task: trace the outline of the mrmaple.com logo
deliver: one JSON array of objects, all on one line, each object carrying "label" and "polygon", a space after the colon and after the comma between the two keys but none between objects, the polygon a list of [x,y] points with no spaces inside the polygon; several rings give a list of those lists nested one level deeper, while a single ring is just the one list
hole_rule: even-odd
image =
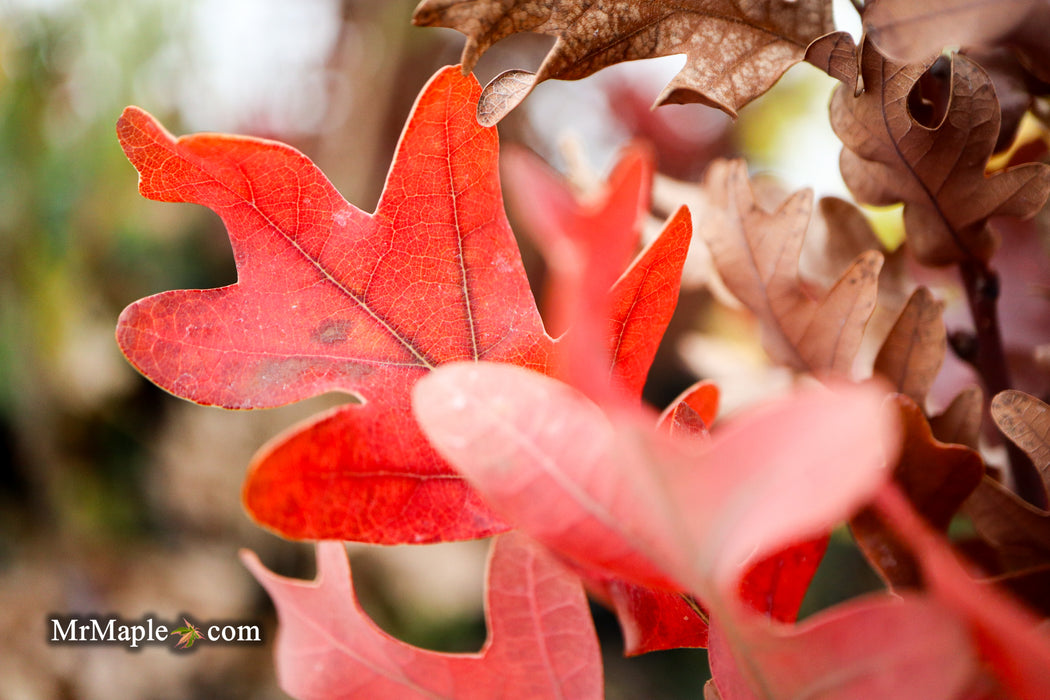
[{"label": "mrmaple.com logo", "polygon": [[48,644],[90,644],[124,646],[132,650],[140,649],[140,645],[155,644],[169,645],[176,649],[191,649],[197,642],[219,644],[262,644],[261,626],[257,624],[238,624],[233,622],[204,624],[197,624],[184,617],[181,624],[163,624],[148,616],[139,621],[127,621],[115,616],[56,616],[48,619]]}]

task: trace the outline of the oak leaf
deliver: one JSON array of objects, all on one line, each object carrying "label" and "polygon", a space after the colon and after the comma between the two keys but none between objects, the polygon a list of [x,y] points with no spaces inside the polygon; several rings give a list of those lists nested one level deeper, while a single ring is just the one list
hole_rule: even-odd
[{"label": "oak leaf", "polygon": [[[978,534],[995,548],[1000,556],[1006,573],[1043,566],[1050,563],[1050,512],[1039,509],[1024,501],[1003,485],[987,476],[968,504],[967,510],[973,520]],[[1028,454],[1041,477],[1045,493],[1050,490],[1050,406],[1023,392],[1009,390],[994,396],[991,410],[993,418],[1005,435]]]},{"label": "oak leaf", "polygon": [[317,545],[318,575],[312,582],[283,578],[266,569],[252,552],[242,552],[242,560],[271,596],[276,606],[281,629],[275,653],[278,680],[282,689],[300,700],[335,698],[369,700],[376,698],[455,698],[459,700],[495,698],[602,698],[602,673],[599,647],[585,596],[577,578],[522,534],[510,533],[496,539],[491,550],[487,576],[486,620],[490,634],[481,652],[470,654],[441,653],[413,647],[385,634],[365,614],[356,600],[346,550],[341,542],[322,542]]},{"label": "oak leaf", "polygon": [[635,144],[624,150],[606,180],[593,191],[578,192],[535,156],[524,151],[510,151],[505,163],[510,203],[547,262],[548,282],[544,296],[549,328],[558,333],[555,362],[558,375],[600,400],[624,397],[638,401],[662,337],[677,306],[682,273],[692,234],[689,212],[680,206],[650,244],[634,256],[648,210],[653,168],[650,150]]},{"label": "oak leaf", "polygon": [[[457,363],[431,374],[414,388],[416,416],[432,441],[507,519],[579,565],[655,588],[699,593],[705,604],[718,597],[737,599],[743,565],[823,532],[876,491],[886,477],[882,456],[894,454],[895,419],[881,410],[881,391],[870,387],[841,388],[842,395],[816,390],[772,403],[714,432],[710,441],[682,442],[653,429],[650,415],[609,415],[569,386],[526,370],[490,363]],[[824,425],[819,433],[805,426]]]},{"label": "oak leaf", "polygon": [[797,698],[817,697],[827,700],[886,697],[914,700],[957,700],[975,675],[976,653],[964,623],[938,602],[911,593],[900,597],[882,595],[853,600],[823,611],[790,629],[736,628],[731,636],[716,617],[712,624],[709,652],[713,680],[723,700],[761,700],[774,697]]},{"label": "oak leaf", "polygon": [[898,393],[908,397],[921,406],[935,379],[943,361],[947,344],[947,334],[942,317],[943,303],[936,301],[926,287],[919,287],[914,291],[881,347],[875,359],[874,370],[889,381]]},{"label": "oak leaf", "polygon": [[993,684],[986,696],[1023,700],[1050,696],[1050,677],[1045,672],[1050,665],[1050,645],[1035,616],[993,586],[974,580],[945,540],[931,529],[908,505],[906,499],[894,489],[886,489],[876,500],[875,505],[886,522],[891,523],[900,539],[907,543],[914,560],[919,564],[924,585],[929,595],[967,622],[971,634],[980,649],[983,671],[993,677],[976,682],[988,688],[988,680]]},{"label": "oak leaf", "polygon": [[945,46],[982,47],[1006,46],[1014,50],[1028,68],[1043,80],[1050,81],[1050,71],[1047,67],[1050,53],[1045,41],[1050,22],[1050,7],[1042,0],[935,0],[918,3],[907,0],[880,0],[865,9],[863,15],[864,25],[868,35],[886,54],[904,62],[917,62],[939,53]]},{"label": "oak leaf", "polygon": [[860,254],[828,293],[814,299],[798,276],[799,257],[812,209],[812,193],[806,189],[795,193],[770,213],[757,202],[742,161],[716,161],[710,168],[704,184],[711,206],[706,212],[706,224],[697,230],[707,243],[720,276],[736,298],[756,315],[763,327],[762,343],[773,360],[798,370],[848,375],[876,300],[883,255],[873,250]]},{"label": "oak leaf", "polygon": [[[900,393],[887,398],[887,409],[899,413],[904,432],[900,456],[893,472],[893,480],[918,514],[934,529],[946,533],[954,515],[979,485],[984,474],[984,462],[976,451],[962,445],[942,443],[935,438],[921,408],[910,398]],[[911,557],[908,549],[874,509],[869,507],[857,514],[850,522],[850,528],[861,549],[882,577],[893,587],[916,587],[921,583],[919,566]]]},{"label": "oak leaf", "polygon": [[[819,531],[850,512],[882,485],[882,431],[891,427],[878,390],[853,387],[838,396],[824,391],[799,395],[760,410],[713,435],[703,446],[689,443],[678,451],[661,442],[660,433],[602,414],[580,394],[549,379],[511,367],[484,363],[446,366],[421,381],[415,389],[421,423],[438,446],[515,523],[579,565],[609,571],[647,585],[661,568],[685,589],[694,591],[718,624],[729,625],[730,641],[761,661],[749,668],[748,677],[769,680],[768,688],[842,690],[828,697],[858,697],[849,690],[878,688],[895,697],[951,697],[967,685],[977,668],[976,652],[965,623],[942,605],[917,597],[913,606],[888,595],[832,610],[793,629],[749,610],[739,588],[749,560],[777,550],[796,538]],[[449,395],[457,410],[438,413],[425,407],[435,405],[431,392]],[[915,687],[915,674],[942,680]],[[565,517],[560,525],[544,515],[553,511]],[[720,689],[725,698],[751,697]],[[872,663],[874,650],[891,650]],[[822,424],[824,431],[805,430],[811,424]]]},{"label": "oak leaf", "polygon": [[898,64],[884,57],[868,41],[863,47],[861,64],[864,93],[855,97],[852,90],[837,87],[831,103],[831,124],[845,145],[839,161],[845,182],[859,201],[879,206],[903,202],[907,242],[920,262],[930,265],[945,265],[971,259],[987,261],[998,246],[987,220],[993,216],[1030,217],[1037,212],[1050,194],[1050,168],[1040,164],[1020,165],[987,177],[984,171],[999,133],[1000,113],[991,81],[977,64],[958,54],[951,61],[950,96],[943,115],[931,125],[917,119],[909,105],[909,97],[933,60],[915,64]]},{"label": "oak leaf", "polygon": [[831,4],[823,0],[771,0],[743,3],[726,0],[675,2],[656,0],[642,3],[623,0],[599,0],[595,2],[563,0],[423,0],[414,11],[413,23],[423,26],[442,26],[456,29],[468,36],[461,60],[465,71],[471,71],[481,55],[496,42],[518,32],[544,33],[559,38],[529,85],[520,86],[513,98],[518,102],[533,85],[548,79],[577,80],[618,62],[686,53],[686,65],[657,99],[657,104],[702,102],[735,116],[737,110],[769,89],[787,69],[802,60],[809,42],[832,30]]},{"label": "oak leaf", "polygon": [[429,446],[410,415],[409,390],[415,381],[442,362],[480,357],[547,370],[552,343],[543,329],[502,204],[497,167],[497,132],[477,125],[473,112],[481,86],[452,67],[440,71],[423,90],[406,125],[376,213],[369,215],[347,203],[308,158],[281,143],[206,133],[175,139],[144,111],[128,107],[117,126],[125,153],[140,172],[140,192],[153,200],[197,202],[213,208],[227,225],[238,270],[238,283],[220,289],[166,292],[134,303],[122,313],[116,334],[123,352],[141,372],[170,392],[197,402],[232,408],[272,407],[331,390],[356,394],[365,403],[339,408],[267,448],[254,462],[244,491],[248,511],[263,525],[289,537],[354,539],[375,542],[424,542],[484,536],[505,528]]}]

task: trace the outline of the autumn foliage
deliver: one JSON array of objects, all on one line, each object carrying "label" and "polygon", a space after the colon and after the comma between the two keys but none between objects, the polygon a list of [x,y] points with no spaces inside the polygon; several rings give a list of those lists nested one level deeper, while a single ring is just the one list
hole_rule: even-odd
[{"label": "autumn foliage", "polygon": [[[415,11],[415,24],[452,27],[468,35],[461,66],[444,68],[423,88],[401,136],[379,205],[371,215],[346,202],[306,156],[281,143],[212,133],[175,138],[144,110],[128,107],[117,132],[148,199],[206,205],[222,217],[233,247],[239,280],[221,289],[165,292],[130,305],[118,321],[117,340],[131,364],[166,391],[201,404],[240,409],[273,407],[332,391],[355,399],[281,435],[260,451],[249,468],[242,499],[253,520],[288,539],[317,540],[318,575],[311,583],[276,576],[248,552],[243,560],[274,601],[281,624],[275,663],[282,688],[299,698],[598,698],[603,696],[601,657],[585,594],[615,610],[630,655],[678,647],[710,648],[709,698],[1050,698],[1050,640],[1039,620],[1050,611],[1050,452],[1046,341],[1001,303],[997,266],[1016,247],[1044,257],[1028,222],[1050,197],[1050,167],[1038,161],[1045,149],[1017,142],[1021,115],[1046,93],[1046,3],[930,1],[925,15],[896,0],[858,4],[867,32],[859,46],[834,28],[826,0],[688,3],[555,0],[424,0]],[[509,202],[547,260],[546,289],[532,291],[504,207],[496,123],[544,79],[580,79],[616,62],[685,53],[686,64],[656,102],[710,105],[734,115],[805,59],[842,81],[829,103],[844,179],[861,205],[903,204],[905,245],[889,251],[853,203],[814,199],[808,190],[783,196],[752,180],[744,161],[716,161],[643,246],[654,176],[653,157],[644,145],[628,146],[598,191],[582,194],[529,152],[502,154]],[[358,605],[343,540],[389,546],[490,538],[485,647],[472,655],[416,649],[381,632]],[[705,245],[715,272],[709,282],[753,318],[770,362],[794,373],[794,389],[722,419],[717,385],[701,380],[659,413],[641,401],[643,385],[677,304],[690,245]],[[844,524],[887,588],[795,621],[833,530]],[[489,46],[518,31],[558,37],[537,72],[516,71],[482,87],[469,72]],[[947,325],[931,269],[954,267],[973,331]],[[800,254],[814,226],[826,229],[822,281],[800,274]],[[947,361],[971,365],[982,387],[948,381],[949,402],[929,398]],[[1000,114],[1006,91],[1025,106],[1019,114]],[[974,535],[947,537],[952,523],[971,522]]]}]

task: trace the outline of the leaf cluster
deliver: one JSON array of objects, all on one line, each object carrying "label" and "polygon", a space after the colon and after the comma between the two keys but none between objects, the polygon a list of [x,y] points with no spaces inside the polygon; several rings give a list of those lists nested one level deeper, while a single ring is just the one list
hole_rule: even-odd
[{"label": "leaf cluster", "polygon": [[[858,6],[867,32],[859,44],[833,29],[828,1],[688,2],[423,0],[413,14],[416,25],[453,27],[468,36],[461,66],[442,69],[422,90],[405,127],[378,206],[369,214],[346,202],[305,155],[273,141],[213,134],[174,137],[146,112],[130,106],[118,122],[118,136],[148,198],[209,206],[224,220],[233,248],[239,281],[221,289],[165,292],[131,304],[118,320],[117,341],[133,366],[168,391],[198,403],[238,409],[273,407],[334,390],[356,399],[276,438],[252,462],[244,488],[244,506],[260,525],[291,539],[317,540],[318,578],[307,583],[274,575],[250,552],[242,557],[276,604],[282,631],[276,652],[279,681],[295,697],[602,697],[601,657],[584,591],[616,611],[630,655],[677,647],[707,646],[712,665],[706,697],[1049,698],[1050,646],[1038,623],[1050,611],[1049,406],[1036,397],[1041,377],[1016,373],[1006,347],[1045,372],[1045,348],[1023,333],[1008,346],[996,264],[1014,244],[1000,218],[1031,219],[1050,198],[1050,171],[1035,144],[1015,145],[1023,112],[1040,113],[1049,22],[1044,2],[929,2],[922,12],[895,0]],[[581,79],[614,62],[683,53],[687,61],[657,104],[695,102],[735,114],[803,59],[841,80],[831,100],[830,120],[842,143],[842,175],[859,204],[903,204],[905,244],[889,251],[853,203],[772,193],[750,177],[744,161],[715,161],[642,246],[652,209],[654,161],[645,146],[630,145],[598,189],[580,192],[530,153],[503,154],[510,203],[548,261],[546,325],[537,309],[504,208],[496,123],[544,79]],[[411,647],[379,631],[357,602],[343,540],[392,546],[491,537],[486,612],[489,640],[476,654],[444,654]],[[676,308],[694,232],[711,258],[710,284],[753,321],[770,362],[796,379],[788,394],[722,419],[718,382],[698,381],[659,414],[641,401],[642,388]],[[887,590],[795,620],[834,528],[845,523]],[[519,31],[558,37],[539,70],[505,74],[483,88],[469,72],[489,46]],[[967,299],[972,330],[949,327],[933,268],[957,269],[957,293]],[[817,228],[826,232],[822,280],[803,275],[799,258]],[[947,363],[968,362],[983,387],[944,380]],[[987,447],[1006,436],[1008,460],[998,465]],[[965,518],[976,535],[950,539],[949,528]]]}]

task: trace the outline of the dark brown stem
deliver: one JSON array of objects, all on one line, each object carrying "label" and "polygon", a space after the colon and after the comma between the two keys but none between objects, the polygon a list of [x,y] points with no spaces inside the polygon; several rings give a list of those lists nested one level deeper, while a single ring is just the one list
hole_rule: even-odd
[{"label": "dark brown stem", "polygon": [[[975,346],[967,359],[974,367],[981,378],[987,393],[988,403],[998,393],[1012,387],[998,320],[999,276],[985,263],[974,258],[960,263],[959,267],[975,329]],[[1046,493],[1038,473],[1028,456],[1012,442],[1007,439],[1008,466],[1019,496],[1038,507],[1047,508]]]},{"label": "dark brown stem", "polygon": [[865,5],[864,0],[851,0],[851,3],[857,12],[859,14],[863,14],[864,6]]}]

